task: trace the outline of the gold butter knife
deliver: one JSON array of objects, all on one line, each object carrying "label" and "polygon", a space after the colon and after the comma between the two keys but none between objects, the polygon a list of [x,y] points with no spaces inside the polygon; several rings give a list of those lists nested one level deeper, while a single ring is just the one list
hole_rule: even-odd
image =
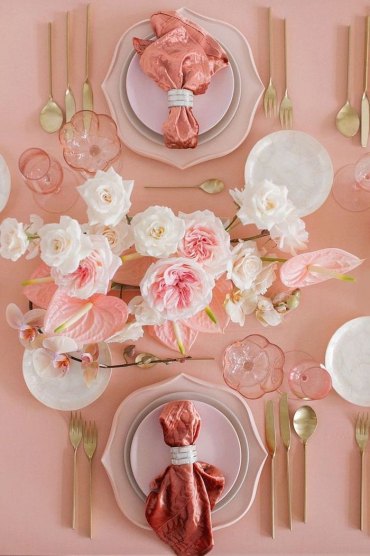
[{"label": "gold butter knife", "polygon": [[89,80],[89,59],[90,53],[89,55],[91,36],[90,38],[91,28],[91,20],[90,5],[88,4],[86,8],[86,32],[85,55],[85,80],[83,84],[82,98],[82,102],[83,110],[93,111],[93,92],[91,84]]},{"label": "gold butter knife", "polygon": [[286,461],[287,483],[288,509],[289,526],[292,531],[292,519],[291,496],[291,485],[290,464],[290,460],[289,453],[290,455],[291,432],[289,413],[288,404],[288,398],[287,393],[282,393],[279,404],[279,409],[280,433],[282,441],[286,451]]},{"label": "gold butter knife", "polygon": [[274,417],[273,404],[272,400],[266,401],[265,410],[265,431],[266,441],[268,452],[271,457],[271,530],[272,538],[275,538],[275,465],[276,443],[276,437]]},{"label": "gold butter knife", "polygon": [[367,95],[368,79],[368,68],[369,46],[370,17],[370,16],[366,16],[366,21],[365,51],[364,70],[364,90],[361,101],[361,147],[367,147],[368,142],[369,130],[369,100]]}]

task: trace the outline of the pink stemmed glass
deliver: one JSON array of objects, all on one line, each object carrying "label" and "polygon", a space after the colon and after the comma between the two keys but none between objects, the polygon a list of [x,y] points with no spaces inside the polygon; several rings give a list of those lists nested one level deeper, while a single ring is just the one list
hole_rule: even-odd
[{"label": "pink stemmed glass", "polygon": [[43,209],[52,213],[63,213],[72,207],[78,198],[78,194],[75,188],[69,184],[64,183],[66,177],[75,180],[74,176],[70,176],[71,172],[66,175],[65,171],[57,160],[52,157],[45,151],[39,148],[29,148],[21,154],[18,163],[19,169],[27,186],[34,194],[35,202]]},{"label": "pink stemmed glass", "polygon": [[318,400],[327,396],[331,389],[332,384],[330,374],[310,355],[302,351],[294,350],[295,351],[286,352],[285,356],[284,373],[284,380],[283,384],[288,387],[294,396],[299,399],[312,400]]},{"label": "pink stemmed glass", "polygon": [[370,155],[366,154],[358,160],[356,164],[347,165],[342,168],[336,173],[332,192],[335,200],[340,206],[346,210],[354,212],[364,211],[370,208]]}]

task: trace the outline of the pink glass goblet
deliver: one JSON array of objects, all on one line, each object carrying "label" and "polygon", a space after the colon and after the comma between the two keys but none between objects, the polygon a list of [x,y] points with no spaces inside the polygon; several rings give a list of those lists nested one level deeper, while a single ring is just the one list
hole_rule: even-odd
[{"label": "pink glass goblet", "polygon": [[336,173],[332,190],[334,198],[339,205],[346,210],[354,212],[364,211],[370,208],[370,155],[368,153],[359,159],[357,163],[344,166]]},{"label": "pink glass goblet", "polygon": [[327,396],[331,389],[332,384],[330,374],[318,362],[314,360],[312,356],[302,351],[294,350],[295,351],[286,352],[285,356],[284,373],[284,380],[283,385],[288,386],[294,397],[299,399],[312,400],[318,400]]},{"label": "pink glass goblet", "polygon": [[36,204],[41,208],[51,213],[64,213],[74,205],[78,198],[78,194],[75,188],[76,182],[75,177],[69,170],[63,169],[59,162],[48,154],[47,152],[39,148],[30,148],[23,152],[20,157],[18,163],[19,169],[27,186],[33,193]]}]

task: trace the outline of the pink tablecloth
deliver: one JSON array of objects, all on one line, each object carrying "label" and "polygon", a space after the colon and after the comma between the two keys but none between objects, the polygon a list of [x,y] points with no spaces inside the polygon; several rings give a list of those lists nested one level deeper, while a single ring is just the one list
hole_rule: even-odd
[{"label": "pink tablecloth", "polygon": [[[22,350],[2,317],[1,335],[2,353],[0,396],[0,553],[39,555],[62,554],[165,554],[166,549],[151,532],[138,529],[123,516],[116,505],[111,487],[100,461],[115,410],[123,399],[133,390],[178,373],[178,367],[159,366],[149,370],[116,370],[104,396],[84,411],[84,417],[98,421],[100,437],[95,463],[95,533],[92,542],[87,536],[87,504],[81,506],[78,531],[70,529],[72,453],[67,436],[68,415],[48,409],[32,398],[23,381],[21,372]],[[292,450],[294,531],[288,531],[283,484],[284,479],[283,450],[278,453],[277,531],[275,541],[269,537],[269,469],[265,467],[254,504],[248,514],[234,526],[216,532],[214,554],[360,554],[369,552],[370,514],[367,518],[367,533],[358,532],[359,456],[354,442],[353,421],[359,409],[342,400],[333,392],[327,399],[314,404],[320,424],[309,446],[309,523],[302,524],[302,449],[295,437]],[[71,83],[80,108],[84,61],[84,8],[78,1],[17,0],[6,2],[1,2],[0,66],[1,70],[0,103],[0,151],[9,163],[12,175],[12,191],[9,203],[1,216],[24,217],[36,209],[31,195],[22,182],[17,166],[18,155],[29,146],[41,146],[60,156],[57,137],[44,134],[38,124],[38,113],[47,97],[47,56],[44,38],[46,21],[56,21],[55,39],[59,52],[55,60],[55,97],[62,105],[65,86],[64,46],[64,10],[73,10],[74,27]],[[359,145],[359,137],[349,140],[339,135],[334,126],[335,113],[345,100],[346,25],[353,23],[356,59],[353,75],[353,102],[359,107],[362,90],[364,19],[369,7],[365,0],[314,0],[304,3],[297,0],[270,0],[277,22],[276,38],[281,45],[283,16],[289,20],[290,93],[294,103],[295,128],[308,132],[321,141],[331,155],[335,169],[355,161],[365,152]],[[215,362],[187,363],[186,372],[215,383],[222,383],[220,360],[222,351],[230,341],[252,333],[263,333],[286,350],[303,349],[322,361],[330,335],[345,321],[370,312],[369,263],[365,262],[356,273],[357,281],[355,285],[332,281],[304,291],[301,307],[278,328],[265,330],[251,317],[243,330],[233,325],[223,337],[197,341],[193,354],[215,356]],[[278,120],[266,120],[260,106],[249,138],[233,153],[226,157],[200,165],[183,172],[141,157],[126,149],[123,158],[123,177],[135,179],[133,206],[136,211],[154,203],[167,204],[176,210],[189,211],[199,208],[210,208],[221,214],[232,213],[232,201],[226,192],[213,199],[201,193],[143,191],[143,184],[195,184],[215,175],[231,186],[242,186],[245,157],[258,139],[279,128]],[[92,42],[91,75],[97,111],[106,112],[107,107],[100,87],[119,37],[129,27],[163,6],[152,0],[133,1],[97,0],[92,2]],[[330,197],[321,209],[306,219],[312,249],[334,246],[350,251],[364,258],[368,256],[370,211],[353,215],[341,210]],[[268,76],[267,55],[266,2],[235,0],[226,7],[222,0],[188,0],[187,7],[216,18],[222,18],[241,29],[250,42],[261,77],[266,82]],[[1,316],[7,303],[13,301],[25,307],[19,284],[34,266],[33,262],[1,262]],[[259,429],[263,433],[263,399],[250,404]],[[169,354],[146,338],[139,343],[146,349]],[[282,87],[282,62],[275,73],[280,94]],[[87,472],[87,461],[80,457],[80,476]],[[82,203],[73,208],[72,215],[84,214]],[[87,494],[87,482],[82,481],[80,499]],[[181,7],[181,0],[173,0],[171,8]]]}]

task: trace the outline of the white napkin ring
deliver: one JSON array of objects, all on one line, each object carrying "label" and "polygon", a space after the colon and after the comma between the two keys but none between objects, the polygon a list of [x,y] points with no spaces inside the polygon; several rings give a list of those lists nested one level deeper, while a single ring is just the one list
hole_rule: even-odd
[{"label": "white napkin ring", "polygon": [[174,465],[191,464],[197,462],[197,452],[196,445],[188,445],[190,446],[174,447],[170,447],[171,455],[171,464]]},{"label": "white napkin ring", "polygon": [[186,89],[172,89],[168,91],[168,108],[179,106],[189,107],[193,107],[193,91]]}]

